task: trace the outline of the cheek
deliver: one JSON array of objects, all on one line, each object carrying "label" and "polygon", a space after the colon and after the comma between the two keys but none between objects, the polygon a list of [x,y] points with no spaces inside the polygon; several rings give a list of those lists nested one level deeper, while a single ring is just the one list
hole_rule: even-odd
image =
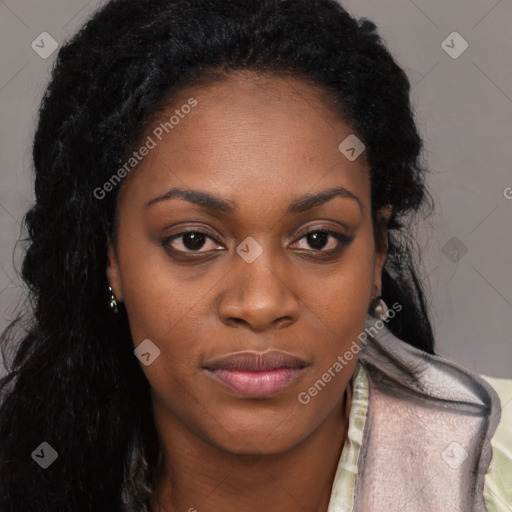
[{"label": "cheek", "polygon": [[[316,326],[316,338],[318,342],[318,349],[314,351],[315,367],[315,374],[310,381],[313,382],[329,369],[338,376],[334,379],[336,383],[328,386],[331,391],[327,391],[323,396],[331,395],[328,400],[332,399],[336,394],[335,388],[342,389],[350,377],[357,361],[361,340],[360,335],[364,332],[369,300],[373,284],[373,256],[364,240],[359,244],[351,248],[330,276],[314,286],[313,280],[308,280],[310,289],[315,293],[304,294],[307,308],[311,310]],[[343,358],[343,369],[339,371],[339,365],[332,369],[333,365],[346,354],[348,358]]]},{"label": "cheek", "polygon": [[198,282],[188,282],[183,279],[184,272],[177,265],[173,265],[163,249],[157,243],[145,241],[135,244],[127,241],[123,247],[124,251],[120,253],[120,267],[123,291],[123,298],[129,319],[130,327],[135,345],[146,338],[154,339],[155,343],[165,341],[179,325],[187,321],[187,315],[191,314],[200,297],[198,295],[200,291],[205,295],[205,287]]},{"label": "cheek", "polygon": [[310,275],[304,279],[304,289],[303,295],[308,307],[312,309],[331,331],[338,333],[347,332],[351,325],[356,326],[363,326],[373,285],[374,261],[372,253],[368,251],[366,244],[360,243],[359,246],[354,245],[341,260],[339,264],[335,265],[329,273],[324,273],[320,280],[318,275]]},{"label": "cheek", "polygon": [[[206,307],[201,299],[208,300],[205,290],[209,290],[214,285],[205,286],[205,279],[188,282],[183,280],[183,271],[169,263],[159,247],[138,249],[125,246],[124,259],[120,259],[124,300],[134,348],[148,338],[160,351],[159,356],[148,366],[141,363],[141,367],[152,387],[158,395],[168,395],[170,389],[178,387],[183,388],[179,394],[174,396],[181,397],[199,372],[198,363],[201,357],[199,332],[198,327],[208,319],[208,315],[200,309]],[[144,253],[144,258],[139,257]]]}]

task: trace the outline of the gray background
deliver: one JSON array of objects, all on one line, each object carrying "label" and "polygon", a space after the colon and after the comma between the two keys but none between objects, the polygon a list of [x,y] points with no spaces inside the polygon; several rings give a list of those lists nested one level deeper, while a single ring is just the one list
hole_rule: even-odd
[{"label": "gray background", "polygon": [[[510,321],[512,317],[512,174],[511,170],[512,124],[512,0],[458,0],[454,1],[398,0],[347,0],[342,2],[353,15],[369,17],[376,23],[389,48],[408,75],[413,86],[412,98],[416,109],[418,125],[426,143],[425,157],[432,172],[429,184],[438,208],[430,221],[416,226],[422,252],[438,352],[478,372],[512,379],[512,338]],[[61,45],[102,2],[95,0],[0,0],[0,110],[1,114],[0,235],[0,330],[4,329],[23,297],[13,262],[19,267],[21,251],[12,252],[20,234],[20,221],[33,200],[31,165],[31,142],[34,132],[38,105],[57,51],[44,60],[31,46],[46,31]],[[459,56],[462,40],[448,36],[457,31],[470,46]]]}]

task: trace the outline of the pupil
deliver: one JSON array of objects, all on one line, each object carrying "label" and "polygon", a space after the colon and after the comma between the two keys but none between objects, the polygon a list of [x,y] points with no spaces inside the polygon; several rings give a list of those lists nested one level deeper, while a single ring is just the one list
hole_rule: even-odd
[{"label": "pupil", "polygon": [[308,235],[308,241],[309,245],[315,249],[319,250],[325,247],[326,244],[328,239],[328,234],[325,232],[316,232],[313,234]]},{"label": "pupil", "polygon": [[183,243],[186,248],[192,250],[198,250],[204,245],[204,241],[205,235],[201,233],[194,232],[190,232],[186,234],[185,233]]}]

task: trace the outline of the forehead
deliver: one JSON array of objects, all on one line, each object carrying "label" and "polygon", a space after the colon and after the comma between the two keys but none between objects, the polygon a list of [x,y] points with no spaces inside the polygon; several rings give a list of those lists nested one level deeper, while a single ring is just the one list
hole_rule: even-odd
[{"label": "forehead", "polygon": [[[321,90],[297,78],[273,76],[263,76],[248,72],[240,72],[227,76],[224,80],[183,89],[172,97],[166,106],[152,121],[143,138],[151,137],[156,145],[123,184],[124,193],[141,195],[150,199],[175,186],[187,187],[218,192],[227,197],[235,197],[247,203],[253,197],[282,201],[297,195],[334,186],[343,186],[356,194],[367,209],[370,197],[368,166],[364,152],[356,161],[349,161],[339,150],[340,144],[355,131],[344,121],[332,104],[332,98]],[[183,107],[190,104],[192,99],[195,105],[192,109]]]}]

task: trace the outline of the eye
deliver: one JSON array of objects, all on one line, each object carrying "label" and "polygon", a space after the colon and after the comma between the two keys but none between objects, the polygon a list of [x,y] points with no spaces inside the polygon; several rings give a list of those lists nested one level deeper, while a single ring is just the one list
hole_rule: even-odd
[{"label": "eye", "polygon": [[[305,240],[308,245],[313,248],[313,251],[330,253],[338,251],[342,248],[349,245],[353,238],[354,237],[349,237],[341,233],[335,231],[323,229],[315,229],[317,230],[310,231],[300,238],[296,243]],[[308,250],[308,247],[296,247],[296,248]],[[330,244],[329,243],[329,238],[333,239]],[[328,245],[331,246],[326,249],[324,248]]]},{"label": "eye", "polygon": [[[167,248],[169,248],[173,251],[181,253],[197,253],[202,248],[203,248],[208,239],[215,241],[215,239],[205,231],[194,229],[195,230],[190,230],[179,233],[167,238],[162,241],[162,245]],[[203,252],[208,252],[215,249],[215,243],[213,247]]]}]

